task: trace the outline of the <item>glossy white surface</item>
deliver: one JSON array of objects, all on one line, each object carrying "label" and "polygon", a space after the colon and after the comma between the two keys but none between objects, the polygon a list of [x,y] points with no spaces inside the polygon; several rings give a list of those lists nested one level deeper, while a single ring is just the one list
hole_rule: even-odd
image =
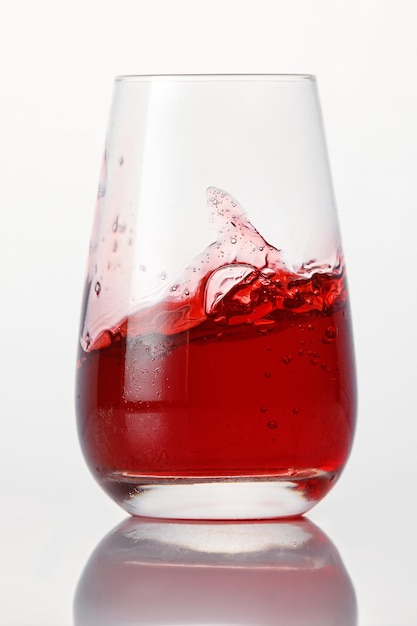
[{"label": "glossy white surface", "polygon": [[[0,626],[72,626],[75,589],[94,547],[126,516],[94,484],[78,451],[73,410],[74,367],[81,294],[105,129],[114,75],[123,73],[160,72],[312,72],[318,79],[352,296],[360,398],[357,436],[350,462],[338,486],[308,515],[338,551],[352,583],[358,608],[357,626],[417,626],[416,566],[417,554],[414,511],[416,418],[416,347],[415,233],[417,138],[417,84],[415,80],[417,5],[413,0],[288,1],[177,0],[72,3],[24,0],[8,5],[0,24],[0,60],[2,83],[0,105],[1,308],[1,404]],[[227,614],[227,623],[242,624],[243,616]]]}]

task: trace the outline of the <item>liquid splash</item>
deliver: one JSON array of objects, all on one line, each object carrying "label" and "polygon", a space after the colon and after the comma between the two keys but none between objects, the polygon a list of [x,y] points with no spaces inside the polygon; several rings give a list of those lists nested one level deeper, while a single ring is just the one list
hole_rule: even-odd
[{"label": "liquid splash", "polygon": [[272,314],[277,311],[296,311],[302,313],[314,310],[321,311],[329,310],[337,300],[345,301],[345,289],[341,259],[336,267],[320,266],[310,259],[296,274],[286,266],[281,251],[266,241],[250,221],[244,208],[227,192],[215,187],[208,187],[207,192],[207,204],[211,228],[216,232],[216,240],[192,260],[179,277],[165,288],[160,303],[140,309],[113,328],[100,333],[93,339],[86,328],[82,342],[85,350],[101,348],[111,343],[115,337],[156,333],[168,336],[186,331],[211,319],[218,326],[232,326],[240,324],[252,324],[263,326],[273,324]]}]

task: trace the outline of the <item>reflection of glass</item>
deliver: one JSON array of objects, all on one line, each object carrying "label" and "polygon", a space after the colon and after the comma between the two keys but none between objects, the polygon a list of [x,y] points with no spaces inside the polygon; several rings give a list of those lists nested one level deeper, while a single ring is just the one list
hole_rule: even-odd
[{"label": "reflection of glass", "polygon": [[357,626],[355,591],[336,549],[327,536],[307,519],[294,521],[245,523],[160,522],[130,518],[106,536],[91,556],[80,579],[75,599],[75,626],[186,625],[218,625],[231,624],[264,626]]},{"label": "reflection of glass", "polygon": [[125,77],[117,80],[99,191],[96,219],[92,238],[80,342],[77,381],[79,433],[85,457],[100,484],[130,513],[163,517],[202,518],[255,518],[295,515],[305,512],[325,495],[345,465],[352,442],[355,417],[355,384],[346,278],[314,78],[307,76],[168,76],[162,77]]}]

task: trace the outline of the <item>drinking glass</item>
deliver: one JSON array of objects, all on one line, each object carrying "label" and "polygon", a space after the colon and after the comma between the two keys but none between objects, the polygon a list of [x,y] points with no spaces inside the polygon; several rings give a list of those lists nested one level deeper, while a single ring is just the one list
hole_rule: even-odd
[{"label": "drinking glass", "polygon": [[130,514],[165,518],[230,519],[282,517],[303,514],[322,498],[338,478],[348,458],[353,438],[356,408],[354,361],[346,275],[315,78],[309,75],[165,75],[117,77],[101,173],[88,265],[77,362],[77,406],[79,437],[85,458],[98,483]]}]

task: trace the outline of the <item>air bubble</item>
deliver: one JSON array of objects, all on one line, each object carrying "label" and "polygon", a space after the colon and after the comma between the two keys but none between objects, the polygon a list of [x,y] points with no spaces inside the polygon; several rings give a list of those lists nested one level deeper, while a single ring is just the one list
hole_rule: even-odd
[{"label": "air bubble", "polygon": [[232,237],[230,241],[231,241],[232,244],[236,244],[237,240],[235,237]]},{"label": "air bubble", "polygon": [[141,272],[145,272],[146,270],[146,269],[145,265],[141,264],[139,267],[139,268]]},{"label": "air bubble", "polygon": [[267,278],[270,278],[276,273],[274,269],[269,267],[264,267],[261,271],[261,275]]},{"label": "air bubble", "polygon": [[329,340],[333,340],[336,338],[337,334],[337,328],[333,326],[328,326],[325,332],[325,337]]},{"label": "air bubble", "polygon": [[100,294],[101,288],[101,284],[98,282],[96,282],[95,286],[94,290],[95,288],[95,294],[96,292],[97,296]]},{"label": "air bubble", "polygon": [[167,277],[167,276],[166,272],[162,272],[160,275],[161,280],[165,280]]},{"label": "air bubble", "polygon": [[122,156],[120,156],[119,161],[119,166],[122,166],[124,163],[124,157]]},{"label": "air bubble", "polygon": [[174,285],[171,287],[171,291],[175,292],[178,288],[179,285]]},{"label": "air bubble", "polygon": [[307,330],[312,331],[314,330],[314,326],[310,324],[307,326]]}]

